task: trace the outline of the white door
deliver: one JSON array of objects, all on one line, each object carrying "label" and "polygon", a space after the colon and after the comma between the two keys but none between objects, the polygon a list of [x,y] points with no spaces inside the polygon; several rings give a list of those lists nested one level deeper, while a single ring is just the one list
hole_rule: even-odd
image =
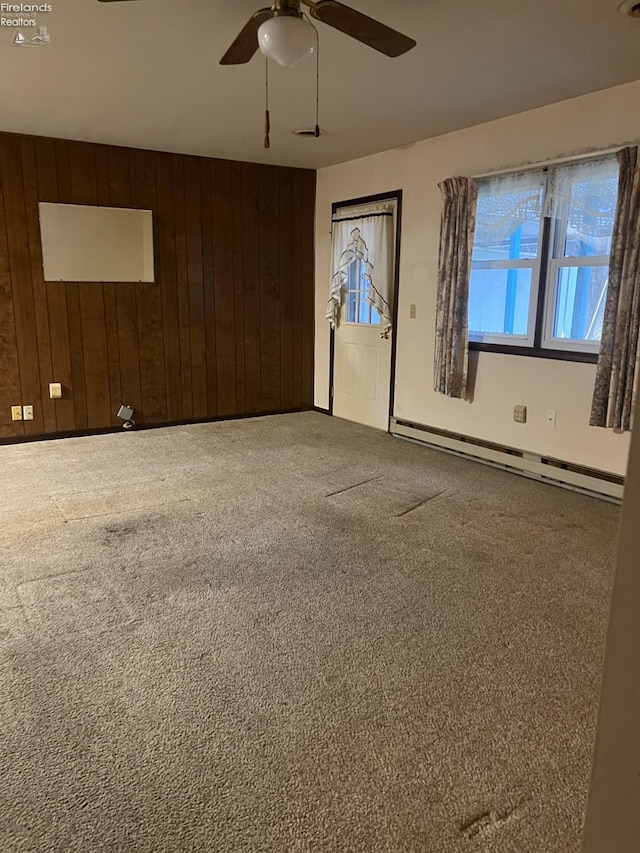
[{"label": "white door", "polygon": [[391,363],[391,340],[380,336],[383,329],[378,313],[367,300],[368,286],[364,273],[364,262],[356,257],[349,266],[347,284],[344,291],[339,320],[335,330],[334,348],[333,414],[338,417],[387,431],[389,423],[389,406]]}]

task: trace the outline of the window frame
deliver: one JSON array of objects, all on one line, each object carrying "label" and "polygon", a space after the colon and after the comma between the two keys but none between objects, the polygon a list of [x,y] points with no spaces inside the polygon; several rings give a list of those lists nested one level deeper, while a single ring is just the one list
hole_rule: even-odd
[{"label": "window frame", "polygon": [[540,253],[537,258],[532,264],[526,259],[516,259],[509,261],[477,261],[473,263],[473,270],[531,270],[531,285],[527,326],[527,335],[521,335],[514,333],[491,333],[479,332],[474,333],[473,342],[503,347],[506,341],[510,342],[508,345],[532,349],[535,345],[536,321],[536,307],[541,274]]},{"label": "window frame", "polygon": [[[469,331],[468,345],[470,351],[490,352],[576,362],[597,363],[601,342],[593,342],[554,338],[552,334],[558,288],[557,283],[559,270],[566,267],[589,266],[609,266],[611,256],[556,257],[556,249],[566,229],[566,221],[542,217],[540,225],[539,250],[537,261],[532,265],[528,260],[518,259],[499,261],[473,261],[470,269],[514,269],[523,268],[532,270],[531,292],[527,336],[504,333],[474,334]],[[543,202],[548,191],[548,173],[554,166],[541,169],[545,176]],[[581,160],[575,160],[557,165],[561,167]]]},{"label": "window frame", "polygon": [[549,293],[545,298],[543,324],[541,343],[541,348],[574,353],[584,353],[598,356],[601,342],[567,338],[562,339],[553,337],[553,329],[558,293],[558,277],[561,270],[565,268],[594,267],[610,267],[610,255],[565,256],[560,253],[560,247],[564,245],[567,231],[567,221],[563,220],[550,220],[549,251],[545,281],[545,288],[549,288]]}]

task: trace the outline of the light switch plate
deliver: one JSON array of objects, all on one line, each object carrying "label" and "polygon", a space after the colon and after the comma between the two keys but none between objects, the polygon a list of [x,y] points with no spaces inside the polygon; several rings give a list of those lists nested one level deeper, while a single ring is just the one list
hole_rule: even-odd
[{"label": "light switch plate", "polygon": [[11,415],[13,421],[22,420],[22,406],[16,405],[18,406],[11,406]]},{"label": "light switch plate", "polygon": [[27,405],[23,407],[23,420],[34,420],[33,409],[33,405]]},{"label": "light switch plate", "polygon": [[410,319],[415,319],[417,315],[417,307],[415,304],[411,304],[410,307]]},{"label": "light switch plate", "polygon": [[49,393],[51,399],[58,399],[62,397],[62,388],[61,383],[49,383]]},{"label": "light switch plate", "polygon": [[548,410],[546,416],[546,424],[548,428],[555,429],[556,427],[556,410]]}]

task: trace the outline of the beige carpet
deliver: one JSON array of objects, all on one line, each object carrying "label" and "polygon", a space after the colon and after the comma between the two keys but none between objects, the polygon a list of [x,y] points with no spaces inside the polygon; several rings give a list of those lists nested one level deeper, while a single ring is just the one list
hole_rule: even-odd
[{"label": "beige carpet", "polygon": [[573,853],[578,850],[589,775],[618,511],[615,506],[429,450],[315,413],[0,447],[0,851],[145,851],[395,853]]}]

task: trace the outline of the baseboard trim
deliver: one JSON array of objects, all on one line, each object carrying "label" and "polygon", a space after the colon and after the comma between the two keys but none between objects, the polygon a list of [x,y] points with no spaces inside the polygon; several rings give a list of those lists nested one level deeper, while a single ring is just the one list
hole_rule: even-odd
[{"label": "baseboard trim", "polygon": [[299,408],[208,417],[164,422],[160,423],[136,423],[134,429],[126,430],[119,426],[113,426],[81,430],[20,436],[0,437],[0,446],[33,442],[54,440],[120,433],[125,434],[145,430],[179,426],[213,423],[224,421],[249,419],[274,415],[293,414],[312,410],[312,407]]},{"label": "baseboard trim", "polygon": [[390,426],[390,431],[393,436],[424,445],[478,462],[500,468],[519,475],[616,503],[622,503],[624,491],[624,478],[617,475],[504,446],[393,417]]}]

